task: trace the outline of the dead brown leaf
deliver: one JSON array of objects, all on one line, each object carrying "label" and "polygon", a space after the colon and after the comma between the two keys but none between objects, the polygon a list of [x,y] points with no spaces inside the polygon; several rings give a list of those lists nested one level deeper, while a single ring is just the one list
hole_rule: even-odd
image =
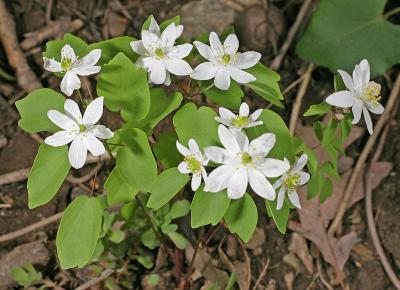
[{"label": "dead brown leaf", "polygon": [[301,235],[297,233],[293,233],[291,237],[291,240],[289,246],[289,250],[298,256],[303,263],[309,273],[312,274],[314,271],[313,263],[313,259],[309,252],[307,242],[305,238]]}]

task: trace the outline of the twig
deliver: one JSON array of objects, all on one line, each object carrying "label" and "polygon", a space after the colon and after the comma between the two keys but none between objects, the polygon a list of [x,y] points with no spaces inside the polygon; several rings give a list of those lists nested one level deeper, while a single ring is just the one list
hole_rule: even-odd
[{"label": "twig", "polygon": [[283,90],[282,94],[285,95],[300,83],[306,75],[304,74],[298,78],[289,85]]},{"label": "twig", "polygon": [[193,271],[195,260],[197,256],[198,251],[200,247],[204,232],[204,227],[201,227],[199,235],[195,246],[193,255],[190,262],[189,269],[186,275],[185,276],[185,282],[184,284],[186,289],[186,285],[188,285],[189,280]]},{"label": "twig", "polygon": [[46,9],[46,22],[48,25],[51,24],[51,15],[53,4],[53,0],[48,0],[47,6]]},{"label": "twig", "polygon": [[310,82],[311,78],[311,74],[315,67],[313,64],[309,64],[306,71],[304,75],[304,77],[298,92],[297,95],[295,102],[294,102],[289,125],[289,130],[292,135],[294,134],[299,115],[301,109],[302,101],[304,97]]},{"label": "twig", "polygon": [[248,289],[250,287],[251,283],[251,276],[252,278],[251,270],[251,266],[250,259],[248,255],[247,251],[241,239],[237,237],[237,240],[242,249],[244,255],[245,261],[247,268],[248,277],[247,278],[246,285],[248,285]]},{"label": "twig", "polygon": [[378,138],[379,134],[382,130],[384,126],[386,126],[392,110],[396,102],[400,89],[400,73],[396,79],[395,83],[390,95],[384,112],[379,119],[374,129],[374,133],[370,136],[359,158],[358,159],[346,189],[342,200],[337,213],[328,231],[328,236],[333,236],[338,230],[342,223],[344,215],[352,196],[353,190],[358,179],[369,154],[376,142]]},{"label": "twig", "polygon": [[5,203],[7,204],[0,204],[0,209],[3,208],[11,208],[12,206],[13,205],[9,204]]},{"label": "twig", "polygon": [[104,280],[115,272],[115,270],[111,269],[106,269],[106,270],[102,272],[102,274],[98,277],[90,280],[80,286],[74,289],[77,290],[85,290],[90,288],[95,285]]},{"label": "twig", "polygon": [[267,272],[267,270],[269,266],[270,260],[268,259],[266,264],[263,268],[261,272],[252,289],[253,290],[257,290],[257,288],[266,274]]},{"label": "twig", "polygon": [[[365,175],[365,192],[366,190],[365,204],[366,214],[368,227],[373,244],[382,264],[383,267],[389,278],[393,284],[397,288],[395,289],[400,289],[400,281],[397,277],[395,272],[391,266],[386,256],[379,238],[373,215],[372,199],[371,176],[371,168],[378,159],[381,154],[384,145],[387,138],[390,126],[390,121],[385,129],[381,136],[380,141],[367,169]],[[390,119],[391,120],[395,115],[396,110],[394,109],[392,112]],[[399,102],[397,102],[396,107],[397,107]]]},{"label": "twig", "polygon": [[305,0],[302,5],[296,19],[294,23],[291,27],[289,31],[286,39],[284,43],[281,47],[277,55],[272,62],[270,66],[271,69],[277,71],[280,67],[284,57],[286,54],[293,40],[301,25],[306,18],[307,13],[312,3],[312,0]]},{"label": "twig", "polygon": [[23,53],[20,48],[18,40],[16,36],[16,29],[15,22],[13,18],[8,12],[5,4],[3,0],[0,0],[0,39],[7,55],[10,66],[15,70],[19,86],[27,92],[30,92],[37,89],[41,88],[42,86],[40,82],[29,66],[25,57]]},{"label": "twig", "polygon": [[100,170],[103,165],[103,163],[98,163],[95,168],[93,168],[90,172],[85,175],[81,177],[76,177],[74,176],[70,173],[67,177],[66,179],[69,183],[74,184],[80,184],[84,183],[88,181]]},{"label": "twig", "polygon": [[323,285],[329,290],[334,290],[334,288],[327,282],[322,273],[322,269],[320,257],[318,257],[317,262],[317,267],[319,275],[319,277]]},{"label": "twig", "polygon": [[57,222],[63,216],[64,212],[61,212],[40,221],[21,229],[14,232],[10,233],[0,236],[0,243],[6,242],[14,239],[34,231],[38,229],[54,222]]}]

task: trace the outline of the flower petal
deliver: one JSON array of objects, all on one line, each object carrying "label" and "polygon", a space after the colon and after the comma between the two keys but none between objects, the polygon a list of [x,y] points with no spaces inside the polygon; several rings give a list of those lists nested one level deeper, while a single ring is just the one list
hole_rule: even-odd
[{"label": "flower petal", "polygon": [[81,87],[81,83],[79,78],[78,77],[75,73],[71,71],[67,71],[63,77],[63,78],[60,85],[61,91],[67,95],[67,96],[71,96],[73,92],[75,89],[79,89]]},{"label": "flower petal", "polygon": [[54,72],[60,72],[64,70],[61,67],[61,63],[53,59],[50,59],[46,57],[43,57],[44,67],[47,71]]},{"label": "flower petal", "polygon": [[247,69],[256,65],[259,61],[261,57],[261,54],[257,52],[251,51],[247,51],[249,52],[240,53],[236,56],[235,60],[231,65],[239,69]]},{"label": "flower petal", "polygon": [[199,147],[197,143],[194,139],[189,139],[188,143],[189,147],[189,151],[190,150],[192,154],[200,153],[200,151]]},{"label": "flower petal", "polygon": [[85,141],[79,136],[73,140],[70,146],[68,154],[69,160],[70,163],[73,168],[78,169],[83,167],[85,163],[87,155],[87,149],[85,143]]},{"label": "flower petal", "polygon": [[291,203],[297,208],[301,209],[301,206],[300,201],[298,195],[296,191],[291,191],[288,193],[288,197]]},{"label": "flower petal", "polygon": [[308,158],[307,154],[302,154],[298,159],[291,170],[293,172],[298,172],[303,169],[306,164],[307,164]]},{"label": "flower petal", "polygon": [[211,32],[209,36],[209,40],[211,48],[213,52],[213,55],[221,55],[224,53],[222,44],[221,43],[218,36],[215,32]]},{"label": "flower petal", "polygon": [[80,111],[79,107],[77,103],[71,99],[67,99],[64,104],[64,109],[65,113],[69,118],[73,119],[76,123],[81,124],[82,124],[82,115]]},{"label": "flower petal", "polygon": [[367,102],[366,105],[369,111],[375,114],[382,114],[384,111],[384,107],[379,103],[373,103]]},{"label": "flower petal", "polygon": [[145,55],[146,51],[145,46],[144,48],[142,41],[140,40],[136,40],[138,41],[134,41],[130,42],[130,45],[133,51],[137,54],[141,55],[141,56]]},{"label": "flower petal", "polygon": [[275,209],[280,210],[282,208],[284,201],[286,189],[287,188],[281,187],[278,194],[277,201],[277,208]]},{"label": "flower petal", "polygon": [[192,191],[196,191],[199,187],[201,183],[202,177],[201,179],[201,174],[194,174],[192,177],[191,183],[191,187]]},{"label": "flower petal", "polygon": [[172,58],[174,59],[166,59],[165,62],[164,60],[166,69],[171,73],[175,75],[181,76],[190,75],[192,72],[193,71],[189,64],[185,61],[181,59],[177,58]]},{"label": "flower petal", "polygon": [[163,84],[166,78],[166,68],[164,62],[161,60],[155,60],[151,67],[150,74],[150,81],[154,83],[155,84]]},{"label": "flower petal", "polygon": [[247,103],[243,102],[240,106],[239,111],[239,115],[242,116],[246,116],[246,118],[249,114],[249,105],[248,107]]},{"label": "flower petal", "polygon": [[178,141],[176,141],[176,146],[179,152],[184,156],[190,155],[191,153],[189,149],[188,149],[184,146]]},{"label": "flower petal", "polygon": [[87,67],[82,67],[72,68],[74,69],[70,70],[78,75],[82,76],[86,76],[98,73],[101,69],[101,67],[99,66],[85,66]]},{"label": "flower petal", "polygon": [[306,172],[301,171],[297,173],[300,175],[300,180],[299,185],[303,185],[307,183],[308,182],[310,178],[310,174]]},{"label": "flower petal", "polygon": [[154,17],[151,17],[149,29],[149,31],[154,33],[155,34],[159,36],[160,34],[160,28],[157,22]]},{"label": "flower petal", "polygon": [[87,138],[84,139],[85,143],[86,146],[90,153],[95,156],[99,156],[105,153],[105,149],[103,144],[95,137],[91,135],[88,135]]},{"label": "flower petal", "polygon": [[184,161],[183,161],[179,163],[178,168],[179,172],[183,174],[189,174],[191,172],[188,167],[187,163]]},{"label": "flower petal", "polygon": [[248,173],[249,171],[249,182],[251,187],[257,195],[258,195],[269,200],[274,200],[276,196],[275,190],[271,184],[263,174],[259,171],[253,168],[249,168]]},{"label": "flower petal", "polygon": [[77,60],[73,65],[73,69],[77,74],[82,75],[88,75],[92,73],[89,73],[98,69],[97,73],[100,69],[99,65],[98,67],[94,66],[99,60],[102,52],[101,49],[95,49],[91,51],[87,54],[87,55]]},{"label": "flower petal", "polygon": [[341,76],[344,83],[347,89],[354,92],[356,91],[354,83],[352,78],[347,72],[342,70],[338,70],[338,72]]},{"label": "flower petal", "polygon": [[251,82],[256,80],[256,78],[251,74],[235,67],[231,66],[227,66],[227,69],[231,77],[237,82],[243,84]]},{"label": "flower petal", "polygon": [[235,172],[229,182],[228,187],[228,198],[233,199],[238,199],[242,198],[245,194],[248,184],[248,174],[246,168],[242,167]]},{"label": "flower petal", "polygon": [[357,99],[352,107],[353,119],[352,124],[357,124],[360,120],[362,112],[362,109],[364,105],[362,101],[358,100]]},{"label": "flower petal", "polygon": [[230,110],[223,107],[220,107],[219,109],[219,113],[222,118],[228,120],[235,119],[237,116],[231,111]]},{"label": "flower petal", "polygon": [[362,108],[364,118],[365,120],[365,122],[367,126],[368,131],[372,136],[373,132],[373,126],[372,122],[371,117],[367,108],[365,107]]},{"label": "flower petal", "polygon": [[255,139],[250,142],[249,149],[249,153],[253,156],[257,155],[262,156],[266,156],[270,151],[273,147],[275,145],[276,139],[275,135],[272,133],[264,133],[264,134]]},{"label": "flower petal", "polygon": [[57,147],[65,145],[71,142],[76,137],[77,133],[78,132],[70,131],[59,131],[48,137],[44,140],[45,143],[51,146]]},{"label": "flower petal", "polygon": [[73,64],[75,62],[77,58],[75,53],[73,49],[70,45],[67,44],[62,48],[61,53],[61,59],[66,58],[70,59]]},{"label": "flower petal", "polygon": [[216,163],[222,164],[226,164],[231,162],[234,158],[235,156],[231,153],[225,149],[215,146],[209,146],[204,149],[204,151],[208,159]]},{"label": "flower petal", "polygon": [[49,110],[47,114],[48,118],[56,125],[60,128],[68,131],[72,131],[77,130],[79,131],[79,127],[77,123],[67,116],[55,110]]},{"label": "flower petal", "polygon": [[212,171],[209,175],[206,182],[204,189],[204,191],[209,192],[218,192],[228,187],[228,185],[232,177],[236,170],[236,166],[226,165],[221,165]]},{"label": "flower petal", "polygon": [[363,59],[360,63],[359,65],[361,70],[362,79],[362,83],[363,87],[367,86],[370,80],[370,67],[368,61],[365,59]]},{"label": "flower petal", "polygon": [[232,131],[231,131],[224,126],[219,124],[218,131],[219,138],[223,146],[231,153],[236,154],[240,152],[240,147]]},{"label": "flower petal", "polygon": [[278,189],[283,183],[285,179],[285,176],[280,177],[278,180],[275,181],[273,185],[274,189]]},{"label": "flower petal", "polygon": [[223,66],[217,68],[215,75],[214,83],[216,87],[222,90],[228,90],[230,86],[230,75],[225,66]]},{"label": "flower petal", "polygon": [[165,48],[166,47],[172,47],[174,44],[177,38],[177,33],[176,26],[174,22],[173,22],[169,24],[161,34],[160,41],[161,46]]},{"label": "flower petal", "polygon": [[114,133],[108,128],[103,125],[93,125],[87,132],[98,138],[103,139],[108,139],[113,137],[114,135]]},{"label": "flower petal", "polygon": [[229,54],[230,55],[235,55],[239,47],[239,42],[237,37],[235,34],[231,34],[227,36],[224,42],[224,47],[225,53]]},{"label": "flower petal", "polygon": [[95,99],[87,106],[87,107],[85,112],[83,116],[83,123],[86,125],[93,125],[97,123],[100,119],[103,113],[103,103],[104,97],[99,97]]},{"label": "flower petal", "polygon": [[168,54],[169,57],[176,57],[181,59],[184,58],[189,55],[193,47],[191,44],[182,44],[173,47]]},{"label": "flower petal", "polygon": [[142,39],[142,43],[146,50],[149,52],[153,53],[158,46],[160,41],[158,36],[155,34],[149,31],[143,30],[141,33]]},{"label": "flower petal", "polygon": [[206,62],[202,63],[195,68],[191,74],[191,78],[198,80],[208,80],[214,78],[216,73],[217,67],[214,63],[210,62]]},{"label": "flower petal", "polygon": [[198,41],[194,41],[193,43],[196,47],[196,48],[200,54],[202,56],[206,59],[212,62],[216,62],[215,57],[211,48],[211,47],[203,43]]},{"label": "flower petal", "polygon": [[352,92],[350,91],[339,91],[332,94],[326,98],[326,102],[331,105],[338,107],[344,108],[348,108],[354,105],[354,97]]},{"label": "flower petal", "polygon": [[167,70],[166,73],[166,77],[164,83],[164,85],[169,86],[171,83],[171,76],[169,72]]},{"label": "flower petal", "polygon": [[280,176],[284,173],[289,170],[290,166],[285,162],[277,159],[267,158],[266,158],[256,163],[256,168],[267,177],[274,178]]},{"label": "flower petal", "polygon": [[255,111],[250,115],[250,117],[251,119],[255,121],[256,120],[258,119],[263,111],[263,109],[259,109]]},{"label": "flower petal", "polygon": [[231,129],[232,134],[233,134],[236,141],[239,146],[241,152],[247,152],[248,150],[249,144],[249,140],[246,134],[241,130],[233,130]]},{"label": "flower petal", "polygon": [[359,91],[363,89],[363,78],[360,66],[357,64],[355,67],[354,71],[353,69],[353,79],[354,85],[356,90]]}]

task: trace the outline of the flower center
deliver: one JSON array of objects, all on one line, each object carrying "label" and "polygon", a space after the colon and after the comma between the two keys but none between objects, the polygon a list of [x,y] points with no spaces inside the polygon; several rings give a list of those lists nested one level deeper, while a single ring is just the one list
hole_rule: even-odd
[{"label": "flower center", "polygon": [[85,132],[86,130],[86,129],[85,125],[81,124],[79,126],[79,131],[81,132]]},{"label": "flower center", "polygon": [[248,125],[249,121],[249,118],[245,116],[237,116],[236,118],[231,120],[231,124],[234,126],[239,127],[243,127],[247,125]]},{"label": "flower center", "polygon": [[375,82],[371,81],[372,82],[369,82],[367,86],[364,90],[361,98],[365,101],[371,102],[373,103],[377,103],[379,102],[381,98],[380,93],[381,89],[381,85]]},{"label": "flower center", "polygon": [[289,189],[295,189],[300,183],[300,175],[298,174],[291,174],[287,176],[284,182],[284,185]]},{"label": "flower center", "polygon": [[65,71],[66,71],[70,70],[72,65],[72,61],[71,59],[67,57],[63,57],[61,61],[61,68]]},{"label": "flower center", "polygon": [[222,61],[224,64],[228,64],[230,62],[231,58],[232,57],[228,54],[224,54],[222,57]]},{"label": "flower center", "polygon": [[186,163],[189,170],[194,174],[200,173],[201,171],[201,166],[202,168],[200,161],[196,159],[193,155],[189,155],[185,157],[184,160]]},{"label": "flower center", "polygon": [[252,157],[249,153],[245,152],[243,152],[243,154],[242,152],[240,156],[241,158],[242,164],[245,165],[246,165],[252,162],[253,158]]},{"label": "flower center", "polygon": [[160,48],[157,48],[155,51],[155,53],[156,57],[160,59],[164,57],[165,55],[164,51]]}]

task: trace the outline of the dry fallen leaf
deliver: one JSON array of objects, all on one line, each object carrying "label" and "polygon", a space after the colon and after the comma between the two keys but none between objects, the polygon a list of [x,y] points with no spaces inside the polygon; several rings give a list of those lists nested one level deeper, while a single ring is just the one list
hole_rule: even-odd
[{"label": "dry fallen leaf", "polygon": [[289,250],[298,256],[303,263],[309,273],[312,274],[313,272],[313,259],[309,252],[307,242],[303,236],[297,233],[292,233],[291,238],[289,246]]},{"label": "dry fallen leaf", "polygon": [[261,228],[256,228],[256,229],[251,238],[248,242],[244,244],[246,248],[251,250],[255,250],[260,247],[265,243],[265,233],[263,229]]}]

